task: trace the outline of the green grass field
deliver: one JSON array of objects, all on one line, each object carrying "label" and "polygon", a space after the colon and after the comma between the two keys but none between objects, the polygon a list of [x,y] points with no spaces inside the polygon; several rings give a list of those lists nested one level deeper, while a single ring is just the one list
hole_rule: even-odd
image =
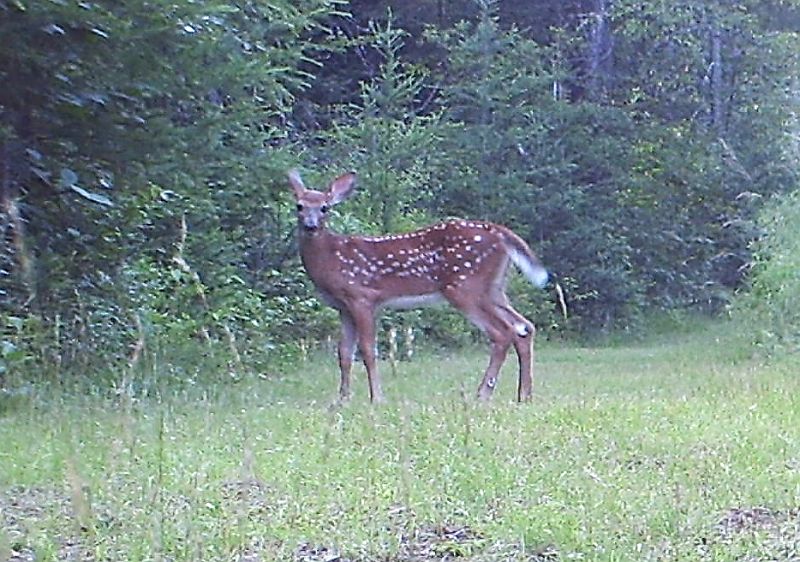
[{"label": "green grass field", "polygon": [[702,331],[598,348],[543,343],[539,348],[534,403],[513,404],[516,381],[514,360],[508,361],[492,404],[477,405],[472,398],[486,359],[485,348],[425,355],[401,366],[396,376],[382,363],[388,406],[368,406],[363,370],[355,371],[355,397],[345,407],[334,406],[337,378],[334,358],[319,356],[289,372],[202,388],[158,388],[158,369],[147,376],[158,392],[129,399],[101,393],[36,389],[23,397],[5,398],[0,417],[0,560],[146,560],[333,561],[756,560],[800,560],[800,375],[788,359],[767,364],[747,358],[730,337],[716,337],[730,328],[709,324]]}]

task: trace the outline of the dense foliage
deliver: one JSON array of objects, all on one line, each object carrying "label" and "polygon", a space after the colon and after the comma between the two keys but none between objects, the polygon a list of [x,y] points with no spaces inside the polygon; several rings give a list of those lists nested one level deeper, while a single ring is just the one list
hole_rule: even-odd
[{"label": "dense foliage", "polygon": [[[713,312],[726,303],[750,262],[751,219],[766,196],[796,188],[795,120],[800,4],[794,0],[634,2],[628,0],[399,2],[354,0],[143,2],[0,0],[0,198],[3,245],[0,255],[0,372],[30,364],[45,374],[136,362],[144,349],[148,358],[181,356],[178,378],[191,377],[192,362],[216,361],[237,376],[333,335],[335,317],[316,302],[295,256],[292,212],[285,186],[285,170],[298,165],[317,184],[348,168],[359,171],[362,192],[334,221],[341,230],[378,232],[411,228],[449,215],[469,216],[507,223],[535,246],[566,295],[567,316],[562,315],[554,292],[535,295],[520,284],[516,299],[547,328],[571,332],[632,327],[647,309],[699,308]],[[445,343],[459,337],[464,325],[441,312],[401,319]]]},{"label": "dense foliage", "polygon": [[755,252],[751,282],[747,291],[734,301],[733,313],[736,321],[749,327],[749,332],[760,347],[769,353],[777,349],[797,352],[800,348],[800,239],[797,235],[797,226],[800,222],[800,190],[790,194],[775,198],[762,209],[757,222],[761,229],[759,238],[754,242]]}]

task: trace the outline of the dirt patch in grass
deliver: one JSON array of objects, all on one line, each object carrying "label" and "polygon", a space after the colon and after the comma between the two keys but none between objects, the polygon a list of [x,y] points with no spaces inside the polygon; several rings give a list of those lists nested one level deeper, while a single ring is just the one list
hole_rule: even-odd
[{"label": "dirt patch in grass", "polygon": [[58,551],[56,559],[65,561],[80,560],[93,560],[92,552],[82,546],[81,534],[78,530],[71,499],[65,492],[52,489],[15,487],[8,490],[0,496],[0,520],[7,538],[9,562],[31,562],[38,559],[31,542],[31,535],[43,528],[45,520],[56,519],[64,529],[55,536],[49,535],[51,542]]},{"label": "dirt patch in grass", "polygon": [[750,508],[734,508],[725,513],[717,524],[717,531],[723,537],[730,537],[738,534],[773,528],[779,525],[782,520],[786,519],[787,514],[764,507],[754,507]]},{"label": "dirt patch in grass", "polygon": [[267,517],[277,508],[276,503],[282,499],[271,489],[257,478],[241,480],[234,480],[225,482],[222,487],[222,495],[227,505],[232,509],[244,508],[249,516],[256,516]]},{"label": "dirt patch in grass", "polygon": [[409,562],[446,561],[470,558],[483,549],[486,541],[481,534],[467,526],[443,525],[421,527],[400,535],[399,553],[389,558],[352,558],[341,554],[334,548],[304,544],[300,545],[295,552],[295,562],[376,562]]},{"label": "dirt patch in grass", "polygon": [[403,554],[403,561],[451,560],[466,557],[471,557],[484,549],[487,541],[481,533],[468,526],[450,525],[419,527],[401,538],[401,550]]},{"label": "dirt patch in grass", "polygon": [[294,562],[354,562],[354,560],[340,555],[336,549],[323,546],[315,546],[307,543],[303,543],[295,550],[294,557]]},{"label": "dirt patch in grass", "polygon": [[422,526],[400,535],[400,544],[397,553],[389,556],[371,557],[350,557],[340,553],[333,548],[303,544],[295,551],[294,562],[456,562],[460,561],[479,562],[492,562],[501,560],[507,562],[556,562],[561,559],[558,550],[550,544],[528,553],[518,544],[491,543],[482,533],[466,525],[438,525]]},{"label": "dirt patch in grass", "polygon": [[750,562],[762,562],[778,560],[790,562],[800,562],[800,508],[781,510],[760,506],[743,508],[739,507],[730,509],[724,513],[716,525],[713,537],[703,542],[706,546],[732,546],[742,553],[741,559]]}]

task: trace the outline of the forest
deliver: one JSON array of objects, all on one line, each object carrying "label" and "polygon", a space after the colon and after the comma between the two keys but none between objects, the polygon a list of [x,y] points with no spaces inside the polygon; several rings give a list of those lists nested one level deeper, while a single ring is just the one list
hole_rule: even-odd
[{"label": "forest", "polygon": [[[200,369],[235,378],[285,365],[337,335],[337,316],[318,301],[297,257],[295,210],[286,172],[297,167],[308,184],[322,188],[339,173],[354,170],[359,178],[358,194],[335,211],[331,225],[339,232],[378,234],[407,231],[453,216],[507,224],[534,248],[553,278],[543,292],[513,277],[512,299],[546,337],[570,339],[644,330],[653,315],[702,314],[737,317],[753,342],[767,348],[797,349],[800,288],[797,230],[800,3],[796,0],[690,0],[641,2],[629,0],[224,0],[168,1],[0,0],[0,378],[7,384],[87,375],[102,385],[127,365],[157,361],[176,378],[192,378]],[[439,310],[385,315],[383,326],[436,346],[458,346],[476,336],[458,316]]]}]

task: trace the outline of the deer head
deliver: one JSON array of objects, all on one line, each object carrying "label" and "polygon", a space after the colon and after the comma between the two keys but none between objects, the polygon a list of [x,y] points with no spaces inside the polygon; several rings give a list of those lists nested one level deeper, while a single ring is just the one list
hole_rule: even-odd
[{"label": "deer head", "polygon": [[333,180],[326,192],[306,189],[297,169],[289,172],[289,182],[294,192],[297,204],[298,221],[301,228],[308,233],[314,233],[323,227],[328,213],[331,207],[341,202],[351,195],[355,189],[356,177],[354,173],[346,173]]}]

